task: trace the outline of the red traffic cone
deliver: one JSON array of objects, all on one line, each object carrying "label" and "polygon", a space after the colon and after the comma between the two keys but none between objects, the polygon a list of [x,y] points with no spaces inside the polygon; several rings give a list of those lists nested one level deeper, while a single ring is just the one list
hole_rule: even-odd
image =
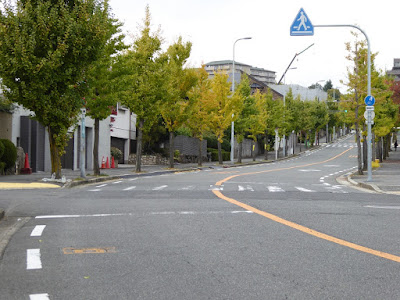
[{"label": "red traffic cone", "polygon": [[109,159],[107,156],[106,165],[106,169],[110,169]]},{"label": "red traffic cone", "polygon": [[25,154],[25,159],[24,168],[21,169],[21,174],[32,174],[32,169],[30,167],[29,162],[28,153]]},{"label": "red traffic cone", "polygon": [[111,158],[111,168],[115,168],[115,163],[113,155]]},{"label": "red traffic cone", "polygon": [[105,163],[104,157],[103,155],[102,160],[101,169],[105,169],[106,168]]}]

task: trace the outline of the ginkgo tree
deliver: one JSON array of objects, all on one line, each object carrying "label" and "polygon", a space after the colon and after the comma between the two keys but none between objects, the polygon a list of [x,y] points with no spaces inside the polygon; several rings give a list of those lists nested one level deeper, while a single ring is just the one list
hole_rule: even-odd
[{"label": "ginkgo tree", "polygon": [[211,92],[211,82],[208,78],[208,74],[204,68],[197,69],[195,73],[196,82],[191,89],[188,94],[191,104],[190,106],[189,117],[185,122],[185,126],[189,128],[194,138],[197,138],[199,142],[198,153],[198,166],[202,166],[202,159],[203,155],[202,150],[202,144],[205,134],[211,126],[211,120],[210,113],[213,108],[213,96]]},{"label": "ginkgo tree", "polygon": [[113,64],[116,59],[116,55],[126,48],[126,47],[123,41],[124,36],[121,32],[121,28],[122,24],[116,19],[110,17],[109,21],[108,38],[100,57],[95,63],[93,63],[86,73],[87,94],[85,96],[85,100],[88,116],[94,119],[94,134],[93,157],[93,171],[94,175],[100,175],[99,160],[99,133],[100,121],[105,119],[111,114],[111,109],[117,105],[117,89],[118,85],[114,83],[119,78],[115,78]]},{"label": "ginkgo tree", "polygon": [[77,83],[83,80],[85,72],[92,62],[97,60],[103,49],[108,37],[110,10],[107,0],[102,1],[94,0],[79,1],[75,0],[24,0],[10,1],[2,0],[1,4],[0,19],[0,77],[2,78],[3,92],[8,99],[21,105],[33,112],[34,118],[47,128],[49,138],[51,162],[51,172],[56,174],[56,178],[61,178],[61,157],[69,137],[68,131],[76,122],[82,106],[82,95],[77,87]]},{"label": "ginkgo tree", "polygon": [[159,30],[153,32],[151,29],[151,18],[149,6],[146,6],[144,23],[140,30],[140,34],[134,41],[129,49],[119,56],[113,67],[115,75],[119,77],[118,84],[120,102],[137,115],[137,136],[136,159],[136,172],[141,172],[141,165],[143,132],[148,132],[157,121],[160,113],[160,108],[166,92],[166,84],[167,74],[166,70],[167,56],[162,50],[162,38]]},{"label": "ginkgo tree", "polygon": [[174,132],[180,127],[181,127],[189,116],[190,108],[190,98],[188,97],[188,93],[195,83],[196,79],[193,69],[186,69],[185,65],[190,55],[192,44],[189,42],[183,43],[181,36],[177,42],[168,47],[166,54],[168,58],[165,68],[168,80],[166,82],[166,92],[160,108],[160,111],[166,127],[169,133],[169,167],[174,168]]},{"label": "ginkgo tree", "polygon": [[221,144],[222,144],[224,135],[224,131],[231,125],[231,122],[235,120],[240,112],[239,109],[242,106],[236,101],[240,101],[240,97],[231,97],[230,89],[231,85],[228,81],[228,76],[226,73],[216,72],[211,82],[212,100],[210,113],[211,121],[210,129],[216,137],[218,142],[218,156],[219,164],[223,164]]}]

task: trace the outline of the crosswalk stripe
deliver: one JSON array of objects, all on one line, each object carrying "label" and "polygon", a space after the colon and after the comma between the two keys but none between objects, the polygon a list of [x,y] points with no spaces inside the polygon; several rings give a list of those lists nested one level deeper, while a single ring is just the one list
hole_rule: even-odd
[{"label": "crosswalk stripe", "polygon": [[163,186],[159,186],[152,189],[154,191],[162,190],[166,188],[167,187],[169,186],[165,185],[161,185]]},{"label": "crosswalk stripe", "polygon": [[281,188],[277,186],[267,186],[267,189],[271,192],[283,192],[285,191]]},{"label": "crosswalk stripe", "polygon": [[124,191],[128,191],[136,188],[136,186],[133,186],[123,189]]},{"label": "crosswalk stripe", "polygon": [[245,187],[244,187],[240,185],[238,185],[238,191],[243,191],[247,190],[249,191],[253,191],[255,190],[251,187],[253,186],[248,185]]},{"label": "crosswalk stripe", "polygon": [[301,187],[294,187],[300,191],[305,192],[317,192],[314,190],[312,190]]}]

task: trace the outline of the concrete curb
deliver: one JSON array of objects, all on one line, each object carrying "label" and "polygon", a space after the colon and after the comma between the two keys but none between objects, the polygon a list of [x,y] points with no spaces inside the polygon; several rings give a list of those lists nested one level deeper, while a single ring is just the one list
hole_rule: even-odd
[{"label": "concrete curb", "polygon": [[357,182],[351,178],[356,173],[352,173],[347,176],[348,183],[349,182],[353,185],[366,189],[374,191],[379,193],[390,194],[391,194],[390,192],[386,192],[382,190],[377,186],[373,184],[369,184],[361,182]]}]

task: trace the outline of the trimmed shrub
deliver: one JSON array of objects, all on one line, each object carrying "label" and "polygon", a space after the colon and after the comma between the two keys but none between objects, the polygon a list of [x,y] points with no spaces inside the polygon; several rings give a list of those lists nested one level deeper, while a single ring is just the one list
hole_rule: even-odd
[{"label": "trimmed shrub", "polygon": [[111,155],[112,156],[113,156],[116,161],[120,160],[122,157],[122,151],[119,149],[115,147],[111,147],[110,151]]},{"label": "trimmed shrub", "polygon": [[1,141],[0,139],[0,162],[5,150],[5,146],[4,145]]},{"label": "trimmed shrub", "polygon": [[0,159],[0,161],[4,163],[5,165],[4,169],[6,170],[14,167],[17,157],[17,150],[15,146],[10,140],[4,139],[0,139],[0,141],[4,146],[4,152]]},{"label": "trimmed shrub", "polygon": [[[205,136],[204,139],[207,140],[207,146],[210,148],[218,149],[218,141],[216,137],[214,136]],[[226,151],[230,151],[230,141],[223,139],[223,143],[221,144],[221,148]]]},{"label": "trimmed shrub", "polygon": [[[211,148],[207,148],[207,150],[210,154],[211,152],[211,161],[218,161],[218,150],[216,149]],[[230,159],[230,152],[223,150],[222,151],[222,157],[223,161],[229,161]]]}]

